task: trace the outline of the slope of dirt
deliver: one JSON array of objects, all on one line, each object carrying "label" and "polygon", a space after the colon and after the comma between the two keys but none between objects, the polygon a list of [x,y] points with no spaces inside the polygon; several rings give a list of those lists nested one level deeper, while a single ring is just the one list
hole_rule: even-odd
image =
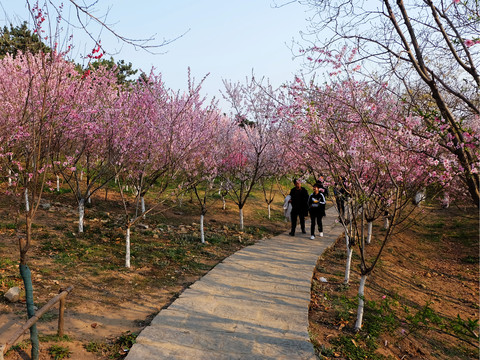
[{"label": "slope of dirt", "polygon": [[[460,340],[458,334],[447,325],[459,317],[464,320],[479,321],[479,252],[478,209],[463,210],[426,208],[425,216],[417,220],[414,226],[393,237],[381,256],[380,262],[366,282],[365,301],[375,301],[379,308],[383,306],[386,311],[378,318],[372,320],[373,305],[366,308],[364,324],[380,328],[388,323],[390,327],[380,335],[376,345],[380,347],[375,354],[397,359],[469,359],[478,358],[478,339],[465,337],[468,342]],[[313,340],[321,354],[319,358],[358,358],[342,350],[336,339],[344,335],[354,343],[352,354],[362,346],[357,340],[362,336],[353,332],[356,316],[356,295],[359,283],[358,256],[354,255],[350,285],[343,285],[345,266],[345,239],[341,238],[318,261],[312,285],[312,302],[310,308],[310,329]],[[379,243],[373,243],[367,252],[372,256],[378,249]],[[378,223],[373,229],[379,236],[383,232]],[[478,321],[474,329],[478,335]],[[328,282],[319,281],[323,276]],[[344,343],[343,349],[348,348]]]},{"label": "slope of dirt", "polygon": [[[93,206],[86,209],[86,232],[82,235],[77,234],[77,212],[71,194],[48,194],[42,204],[48,204],[39,210],[35,221],[33,246],[29,251],[36,306],[39,308],[56,295],[61,287],[74,286],[66,301],[65,320],[65,331],[70,341],[52,341],[57,329],[58,306],[47,312],[37,324],[41,337],[41,359],[51,359],[47,349],[53,345],[68,347],[71,359],[93,359],[122,358],[125,354],[131,334],[139,331],[148,324],[158,311],[167,306],[189,285],[230,254],[258,239],[272,236],[286,230],[287,226],[283,218],[282,200],[278,194],[273,206],[273,219],[267,218],[267,208],[261,194],[254,194],[245,207],[245,231],[238,231],[238,207],[229,201],[224,211],[221,200],[215,203],[205,217],[206,244],[201,245],[199,235],[199,217],[193,202],[188,198],[160,207],[132,230],[132,267],[128,269],[124,266],[125,258],[122,206],[117,195],[111,191],[106,202],[103,195],[93,198]],[[11,215],[16,213],[7,205],[11,199],[0,198],[0,295],[13,286],[23,288],[18,269],[18,238],[24,236],[22,221]],[[19,303],[10,304],[1,295],[0,302],[0,344],[5,342],[16,329],[26,321],[24,292]],[[5,356],[7,360],[27,359],[31,351],[25,334],[23,340]]]}]

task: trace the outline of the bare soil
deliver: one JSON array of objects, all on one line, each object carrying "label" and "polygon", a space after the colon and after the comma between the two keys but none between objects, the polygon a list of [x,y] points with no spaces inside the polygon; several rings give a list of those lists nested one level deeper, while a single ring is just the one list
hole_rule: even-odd
[{"label": "bare soil", "polygon": [[[246,230],[238,231],[238,207],[230,201],[224,211],[221,201],[217,201],[205,216],[206,244],[200,242],[198,211],[190,198],[165,203],[132,230],[132,266],[128,270],[124,265],[124,235],[122,206],[117,195],[111,191],[106,202],[103,194],[93,198],[93,206],[86,209],[86,229],[83,235],[77,234],[78,218],[72,194],[48,194],[42,204],[50,204],[49,209],[40,208],[35,222],[33,247],[29,251],[36,307],[40,308],[58,293],[60,289],[73,284],[74,290],[67,296],[65,315],[65,332],[69,338],[67,342],[50,339],[57,333],[58,319],[58,306],[47,312],[37,324],[41,340],[40,359],[51,359],[48,349],[53,345],[68,347],[71,359],[89,359],[124,358],[127,349],[118,340],[141,331],[162,308],[166,307],[186,288],[226,257],[257,240],[286,231],[288,226],[283,219],[282,199],[278,196],[272,207],[273,218],[268,220],[266,204],[260,193],[250,199],[244,210]],[[18,268],[18,238],[24,235],[22,221],[14,216],[15,212],[10,205],[12,199],[0,198],[0,295],[13,286],[23,287]],[[26,320],[25,300],[23,291],[18,303],[9,303],[2,295],[0,299],[0,344],[5,342]],[[5,360],[29,359],[30,347],[27,333],[15,348],[7,353]]]},{"label": "bare soil", "polygon": [[[426,206],[424,215],[416,220],[414,226],[393,237],[382,254],[380,262],[366,282],[365,300],[383,304],[390,303],[389,312],[382,316],[386,323],[389,314],[393,317],[396,325],[381,334],[377,342],[378,349],[375,354],[394,359],[478,359],[479,339],[470,338],[468,343],[459,339],[453,331],[432,324],[437,314],[444,325],[458,317],[465,320],[479,321],[479,222],[478,209],[474,208],[460,210],[455,208],[441,209]],[[359,282],[358,256],[354,253],[350,285],[343,285],[345,269],[346,246],[343,236],[321,256],[317,264],[312,285],[312,300],[310,308],[310,331],[314,342],[322,354],[319,358],[356,358],[335,346],[335,339],[341,336],[358,339],[353,331],[356,317],[356,298]],[[407,318],[406,307],[412,316],[427,305],[434,312],[428,312],[425,321],[415,324]],[[377,252],[380,244],[374,241],[367,252],[371,256]],[[376,224],[373,231],[378,235],[382,234],[381,224]],[[352,340],[355,350],[362,346],[358,341]],[[355,305],[344,307],[350,298]],[[369,321],[367,307],[364,322]],[[477,336],[479,331],[477,321],[475,329]],[[327,279],[326,283],[319,280],[323,277]]]},{"label": "bare soil", "polygon": [[[206,244],[200,244],[198,227],[199,215],[188,196],[181,203],[167,203],[145,219],[132,233],[132,268],[124,268],[124,237],[122,207],[117,196],[111,191],[106,202],[103,194],[94,198],[92,207],[87,209],[85,235],[76,234],[77,220],[76,205],[71,194],[48,194],[44,200],[50,204],[50,209],[40,209],[35,222],[33,247],[30,251],[29,265],[32,271],[36,305],[39,309],[61,289],[73,284],[74,289],[67,299],[65,318],[65,331],[69,341],[59,341],[52,338],[57,332],[58,307],[54,307],[38,323],[41,340],[41,359],[51,359],[48,349],[53,345],[67,347],[70,352],[70,359],[122,359],[128,349],[125,340],[148,324],[158,311],[167,306],[188,286],[229,255],[259,239],[287,231],[289,226],[283,219],[282,199],[279,194],[272,208],[272,219],[268,221],[266,205],[260,193],[256,193],[247,203],[245,210],[245,232],[237,228],[238,208],[230,201],[224,211],[219,200],[206,215]],[[460,359],[478,358],[478,349],[437,331],[420,329],[414,332],[404,322],[403,304],[414,310],[428,304],[444,318],[479,319],[478,216],[474,211],[466,214],[455,209],[443,210],[429,209],[427,216],[419,219],[414,227],[395,237],[383,253],[380,263],[367,281],[366,300],[382,301],[384,296],[396,301],[392,307],[402,326],[380,336],[378,354],[397,359]],[[332,347],[331,340],[340,335],[354,336],[352,329],[355,314],[342,318],[333,299],[338,296],[354,299],[358,284],[357,258],[352,266],[351,283],[347,287],[342,284],[345,264],[345,246],[343,237],[319,259],[313,279],[310,312],[310,332],[317,347],[332,348],[331,358],[350,358]],[[0,197],[0,295],[14,285],[23,288],[18,269],[18,238],[24,236],[22,223],[11,206],[11,199]],[[19,303],[10,303],[0,297],[0,345],[26,321],[24,293]],[[6,360],[29,359],[30,348],[27,333],[21,342],[6,355]],[[374,225],[374,230],[381,234],[381,225]],[[322,276],[328,279],[327,284],[319,281]],[[379,245],[373,242],[372,249]]]}]

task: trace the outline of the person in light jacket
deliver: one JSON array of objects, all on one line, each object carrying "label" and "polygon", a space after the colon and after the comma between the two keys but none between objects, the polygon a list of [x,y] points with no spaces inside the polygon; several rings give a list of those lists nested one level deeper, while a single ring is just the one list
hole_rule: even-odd
[{"label": "person in light jacket", "polygon": [[285,198],[283,206],[284,212],[285,222],[286,222],[290,219],[291,215],[292,208],[291,201],[291,196],[289,195],[288,194]]}]

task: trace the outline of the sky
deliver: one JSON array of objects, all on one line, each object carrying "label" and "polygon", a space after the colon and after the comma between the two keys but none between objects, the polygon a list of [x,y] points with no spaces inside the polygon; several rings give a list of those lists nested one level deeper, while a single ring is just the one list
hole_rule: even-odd
[{"label": "sky", "polygon": [[[235,82],[243,82],[254,73],[257,78],[266,77],[274,87],[293,79],[294,74],[300,72],[302,60],[294,58],[291,48],[292,41],[301,40],[299,33],[307,29],[308,9],[296,3],[289,4],[283,7],[275,7],[274,0],[130,0],[99,0],[94,10],[94,15],[101,18],[119,34],[132,39],[143,39],[155,36],[149,45],[160,44],[164,40],[179,38],[164,47],[151,50],[160,54],[152,54],[121,42],[106,31],[90,23],[88,28],[94,36],[102,38],[102,46],[111,53],[116,61],[121,59],[132,63],[133,67],[148,73],[152,67],[161,74],[166,85],[175,90],[185,90],[187,86],[187,68],[191,67],[191,72],[197,83],[208,73],[201,92],[210,98],[214,96],[220,100],[220,105],[225,112],[228,104],[222,100],[219,90],[223,88],[223,79]],[[11,23],[18,25],[24,20],[30,20],[25,1],[0,0],[0,26]],[[73,41],[76,53],[88,53],[93,46],[83,31],[73,30]],[[66,0],[63,17],[76,20]]]}]

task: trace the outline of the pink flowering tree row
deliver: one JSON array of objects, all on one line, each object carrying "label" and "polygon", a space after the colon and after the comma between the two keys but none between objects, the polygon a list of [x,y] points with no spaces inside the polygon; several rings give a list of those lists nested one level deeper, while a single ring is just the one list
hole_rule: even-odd
[{"label": "pink flowering tree row", "polygon": [[[214,104],[205,104],[199,94],[201,86],[193,86],[184,94],[166,89],[158,76],[153,75],[144,81],[131,85],[119,85],[114,72],[103,67],[79,72],[72,62],[66,60],[65,54],[52,51],[48,53],[6,55],[0,62],[0,111],[1,169],[7,191],[17,205],[17,212],[25,218],[25,231],[19,232],[20,271],[25,284],[28,316],[34,316],[33,290],[27,255],[33,244],[32,227],[45,186],[53,187],[50,181],[55,175],[62,176],[77,200],[79,213],[79,234],[83,231],[85,203],[96,192],[116,177],[124,183],[129,181],[137,187],[139,196],[143,196],[155,183],[157,193],[165,190],[169,182],[184,169],[190,179],[195,177],[189,161],[213,150],[218,157],[218,148],[206,146],[216,131],[223,132],[219,127],[213,127],[220,117]],[[32,358],[38,357],[38,338],[35,326],[32,326]],[[209,163],[204,168],[202,176],[207,177],[216,173]],[[129,216],[127,210],[126,225],[127,232],[138,216]],[[125,264],[129,266],[128,255]]]},{"label": "pink flowering tree row", "polygon": [[[355,247],[359,250],[361,279],[358,294],[359,301],[356,330],[362,327],[366,279],[375,267],[382,253],[395,236],[409,220],[412,212],[419,209],[411,205],[417,191],[431,184],[438,184],[451,188],[453,178],[458,178],[459,172],[454,172],[455,167],[444,165],[455,163],[456,157],[438,145],[440,139],[438,134],[425,126],[420,116],[411,116],[400,101],[384,86],[378,86],[349,78],[319,87],[312,83],[306,84],[298,78],[291,86],[293,103],[285,109],[285,116],[297,137],[292,147],[295,152],[304,155],[311,169],[317,173],[324,173],[331,182],[336,182],[348,195],[345,200],[350,218],[345,218],[339,211],[341,223],[344,227],[347,246],[347,256],[345,282],[349,282],[352,254]],[[368,246],[371,236],[371,223],[385,212],[389,214],[390,225],[379,240],[380,246],[376,253],[371,254]]]},{"label": "pink flowering tree row", "polygon": [[[170,185],[176,185],[178,189],[191,189],[198,199],[202,225],[208,202],[212,200],[220,178],[239,208],[243,228],[243,207],[252,189],[259,181],[277,175],[286,169],[279,170],[283,151],[278,140],[280,130],[273,90],[253,82],[240,90],[227,87],[238,116],[232,121],[220,113],[215,102],[207,103],[200,94],[202,82],[195,84],[190,79],[188,90],[184,93],[165,88],[160,75],[152,73],[133,83],[119,84],[114,70],[102,66],[79,71],[60,54],[53,56],[55,61],[49,60],[45,83],[36,84],[28,77],[35,73],[41,74],[42,59],[48,55],[40,53],[7,57],[1,61],[5,69],[15,68],[22,76],[4,71],[3,100],[4,104],[2,118],[5,139],[2,151],[4,163],[8,167],[12,184],[22,189],[26,199],[37,196],[42,187],[29,185],[34,172],[29,169],[30,164],[45,164],[41,170],[47,183],[52,175],[61,176],[78,203],[78,233],[84,232],[85,206],[95,193],[116,179],[125,207],[126,251],[126,267],[130,266],[130,229],[142,217],[160,204],[161,196]],[[49,133],[40,133],[38,141],[49,148],[38,154],[41,158],[33,160],[20,150],[29,147],[17,145],[22,141],[30,141],[31,132],[24,131],[24,125],[13,115],[26,114],[17,108],[25,105],[35,109],[42,109],[42,104],[52,113]],[[128,200],[124,191],[126,185],[135,190],[135,208],[127,207]],[[146,209],[144,197],[151,189],[155,189],[151,207]],[[238,122],[242,115],[253,118],[254,125]],[[41,105],[30,93],[42,94],[46,97]],[[26,98],[13,98],[13,94],[26,95]],[[204,231],[201,225],[201,240],[204,241]],[[25,89],[19,87],[18,81],[23,81]]]},{"label": "pink flowering tree row", "polygon": [[[76,83],[72,80],[76,73],[71,63],[64,60],[63,54],[53,52],[34,55],[17,53],[16,58],[6,55],[0,62],[0,103],[1,144],[0,154],[3,161],[1,166],[9,180],[8,192],[14,195],[13,199],[17,199],[17,211],[25,220],[25,229],[19,233],[20,271],[25,287],[28,318],[34,316],[33,290],[30,270],[28,266],[28,253],[32,245],[32,225],[42,198],[43,188],[47,183],[52,169],[50,158],[55,144],[57,131],[68,118],[70,110],[77,100]],[[32,358],[38,358],[38,335],[35,325],[30,329],[32,342]],[[25,201],[19,200],[21,193]]]}]

